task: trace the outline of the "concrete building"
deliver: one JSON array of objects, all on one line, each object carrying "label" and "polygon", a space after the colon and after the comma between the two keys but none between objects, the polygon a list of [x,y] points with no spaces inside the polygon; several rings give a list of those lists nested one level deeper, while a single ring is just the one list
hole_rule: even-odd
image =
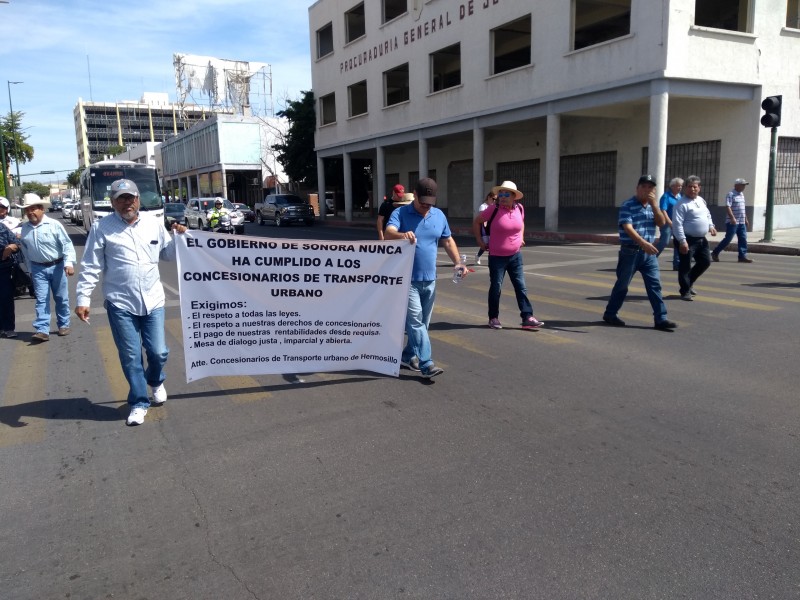
[{"label": "concrete building", "polygon": [[[148,142],[161,142],[188,129],[195,123],[203,120],[214,113],[207,108],[199,106],[170,104],[166,93],[145,93],[139,102],[125,101],[112,103],[102,102],[84,102],[80,97],[74,108],[74,117],[79,164],[83,167],[104,157],[111,146],[132,147]],[[232,109],[227,109],[221,112],[232,113]]]},{"label": "concrete building", "polygon": [[252,207],[263,200],[266,188],[271,188],[286,181],[285,173],[274,157],[273,146],[285,131],[286,121],[282,119],[217,114],[196,125],[191,129],[160,144],[159,151],[163,193],[179,198],[218,196],[226,197],[232,202],[242,202]]},{"label": "concrete building", "polygon": [[374,197],[380,200],[396,182],[408,185],[422,175],[434,175],[440,185],[440,205],[453,217],[471,217],[490,187],[509,178],[525,192],[526,218],[551,231],[569,223],[603,220],[613,225],[618,205],[633,193],[638,176],[645,171],[657,176],[660,192],[671,177],[697,174],[704,180],[702,192],[721,226],[725,195],[739,176],[751,182],[746,194],[753,227],[764,228],[771,132],[760,125],[761,101],[766,96],[783,95],[782,124],[778,129],[774,227],[800,226],[800,25],[797,0],[543,0],[535,3],[504,0],[318,0],[309,8],[313,89],[317,103],[316,143],[320,189],[324,189],[324,160],[335,158],[343,160],[346,218],[352,217],[351,167],[356,158],[373,162]]}]

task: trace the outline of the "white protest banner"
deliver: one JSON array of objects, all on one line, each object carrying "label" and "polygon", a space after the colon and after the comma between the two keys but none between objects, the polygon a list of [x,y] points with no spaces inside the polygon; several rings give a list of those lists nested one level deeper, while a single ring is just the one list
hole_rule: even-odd
[{"label": "white protest banner", "polygon": [[336,242],[278,239],[190,231],[175,236],[187,382],[210,376],[365,370],[398,377],[414,248],[407,240]]}]

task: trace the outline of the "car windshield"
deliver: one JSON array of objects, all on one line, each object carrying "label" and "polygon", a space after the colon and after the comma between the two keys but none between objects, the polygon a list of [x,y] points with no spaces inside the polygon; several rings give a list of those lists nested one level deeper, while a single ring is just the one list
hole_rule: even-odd
[{"label": "car windshield", "polygon": [[283,195],[274,197],[277,204],[299,204],[301,205],[306,203],[302,199],[296,196],[292,195]]},{"label": "car windshield", "polygon": [[[201,210],[208,211],[214,209],[215,204],[218,199],[207,199],[200,201],[200,206]],[[223,204],[223,208],[227,209],[230,211],[234,210],[232,203],[226,199],[221,199]]]},{"label": "car windshield", "polygon": [[184,210],[184,205],[181,203],[166,203],[165,206],[165,214],[183,214]]},{"label": "car windshield", "polygon": [[139,191],[140,201],[140,208],[144,210],[152,210],[163,206],[163,201],[153,169],[135,168],[113,168],[92,170],[93,208],[100,210],[111,210],[110,189],[113,181],[124,178],[131,180],[135,183]]}]

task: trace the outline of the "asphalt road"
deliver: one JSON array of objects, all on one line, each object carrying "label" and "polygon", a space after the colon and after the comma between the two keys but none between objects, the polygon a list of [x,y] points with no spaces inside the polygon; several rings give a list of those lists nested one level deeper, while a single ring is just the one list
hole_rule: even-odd
[{"label": "asphalt road", "polygon": [[[614,280],[616,250],[612,246],[581,244],[524,248],[527,280],[537,317],[547,323],[542,332],[521,331],[511,285],[506,281],[500,316],[507,328],[497,331],[486,328],[487,267],[481,266],[460,285],[453,284],[443,251],[431,333],[435,360],[447,372],[430,382],[405,369],[397,379],[359,372],[247,377],[216,377],[185,384],[175,267],[166,265],[169,402],[150,411],[143,427],[125,427],[127,389],[96,291],[91,327],[75,322],[72,335],[34,347],[28,343],[33,300],[17,300],[19,340],[0,340],[0,486],[0,597],[6,599],[107,598],[156,599],[674,599],[800,598],[800,509],[798,505],[800,408],[796,379],[800,317],[800,257],[760,255],[752,265],[716,262],[696,286],[696,302],[679,300],[675,272],[662,271],[670,317],[680,325],[674,333],[657,331],[639,279],[620,315],[630,326],[612,329],[599,320]],[[247,233],[310,239],[364,239],[371,230],[248,226]]]}]

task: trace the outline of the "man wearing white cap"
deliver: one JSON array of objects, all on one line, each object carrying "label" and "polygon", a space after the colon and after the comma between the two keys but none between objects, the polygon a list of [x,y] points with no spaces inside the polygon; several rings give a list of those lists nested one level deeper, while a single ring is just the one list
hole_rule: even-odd
[{"label": "man wearing white cap", "polygon": [[[151,404],[159,406],[167,400],[164,369],[169,353],[165,338],[164,326],[165,296],[158,267],[160,259],[171,260],[175,259],[175,244],[165,227],[162,219],[139,213],[140,201],[138,188],[132,180],[120,179],[111,183],[111,201],[114,212],[93,223],[87,238],[76,294],[77,298],[76,314],[83,322],[89,323],[91,294],[102,275],[104,304],[124,375],[129,385],[127,401],[130,407],[127,425],[133,426],[142,424]],[[187,228],[174,222],[172,230],[182,234]],[[148,361],[146,369],[142,357],[142,348]],[[152,393],[152,403],[148,394],[148,386]]]},{"label": "man wearing white cap", "polygon": [[747,257],[747,227],[749,223],[746,214],[746,202],[743,192],[748,183],[745,179],[735,179],[734,189],[726,195],[727,214],[726,219],[726,232],[724,237],[712,252],[711,257],[714,262],[719,262],[719,255],[728,245],[736,233],[738,246],[738,263],[750,263],[754,261]]},{"label": "man wearing white cap", "polygon": [[10,204],[7,198],[0,196],[0,222],[13,232],[20,226],[20,219],[14,217],[9,214]]},{"label": "man wearing white cap", "polygon": [[55,302],[58,331],[58,336],[67,336],[70,332],[70,308],[67,281],[67,277],[73,275],[76,256],[74,247],[62,224],[44,214],[44,207],[51,204],[33,193],[26,193],[23,197],[22,209],[28,220],[22,226],[20,242],[34,288],[35,298],[35,318],[33,324],[35,331],[31,339],[31,343],[41,343],[49,340],[51,314],[50,313],[50,297],[51,291]]}]

